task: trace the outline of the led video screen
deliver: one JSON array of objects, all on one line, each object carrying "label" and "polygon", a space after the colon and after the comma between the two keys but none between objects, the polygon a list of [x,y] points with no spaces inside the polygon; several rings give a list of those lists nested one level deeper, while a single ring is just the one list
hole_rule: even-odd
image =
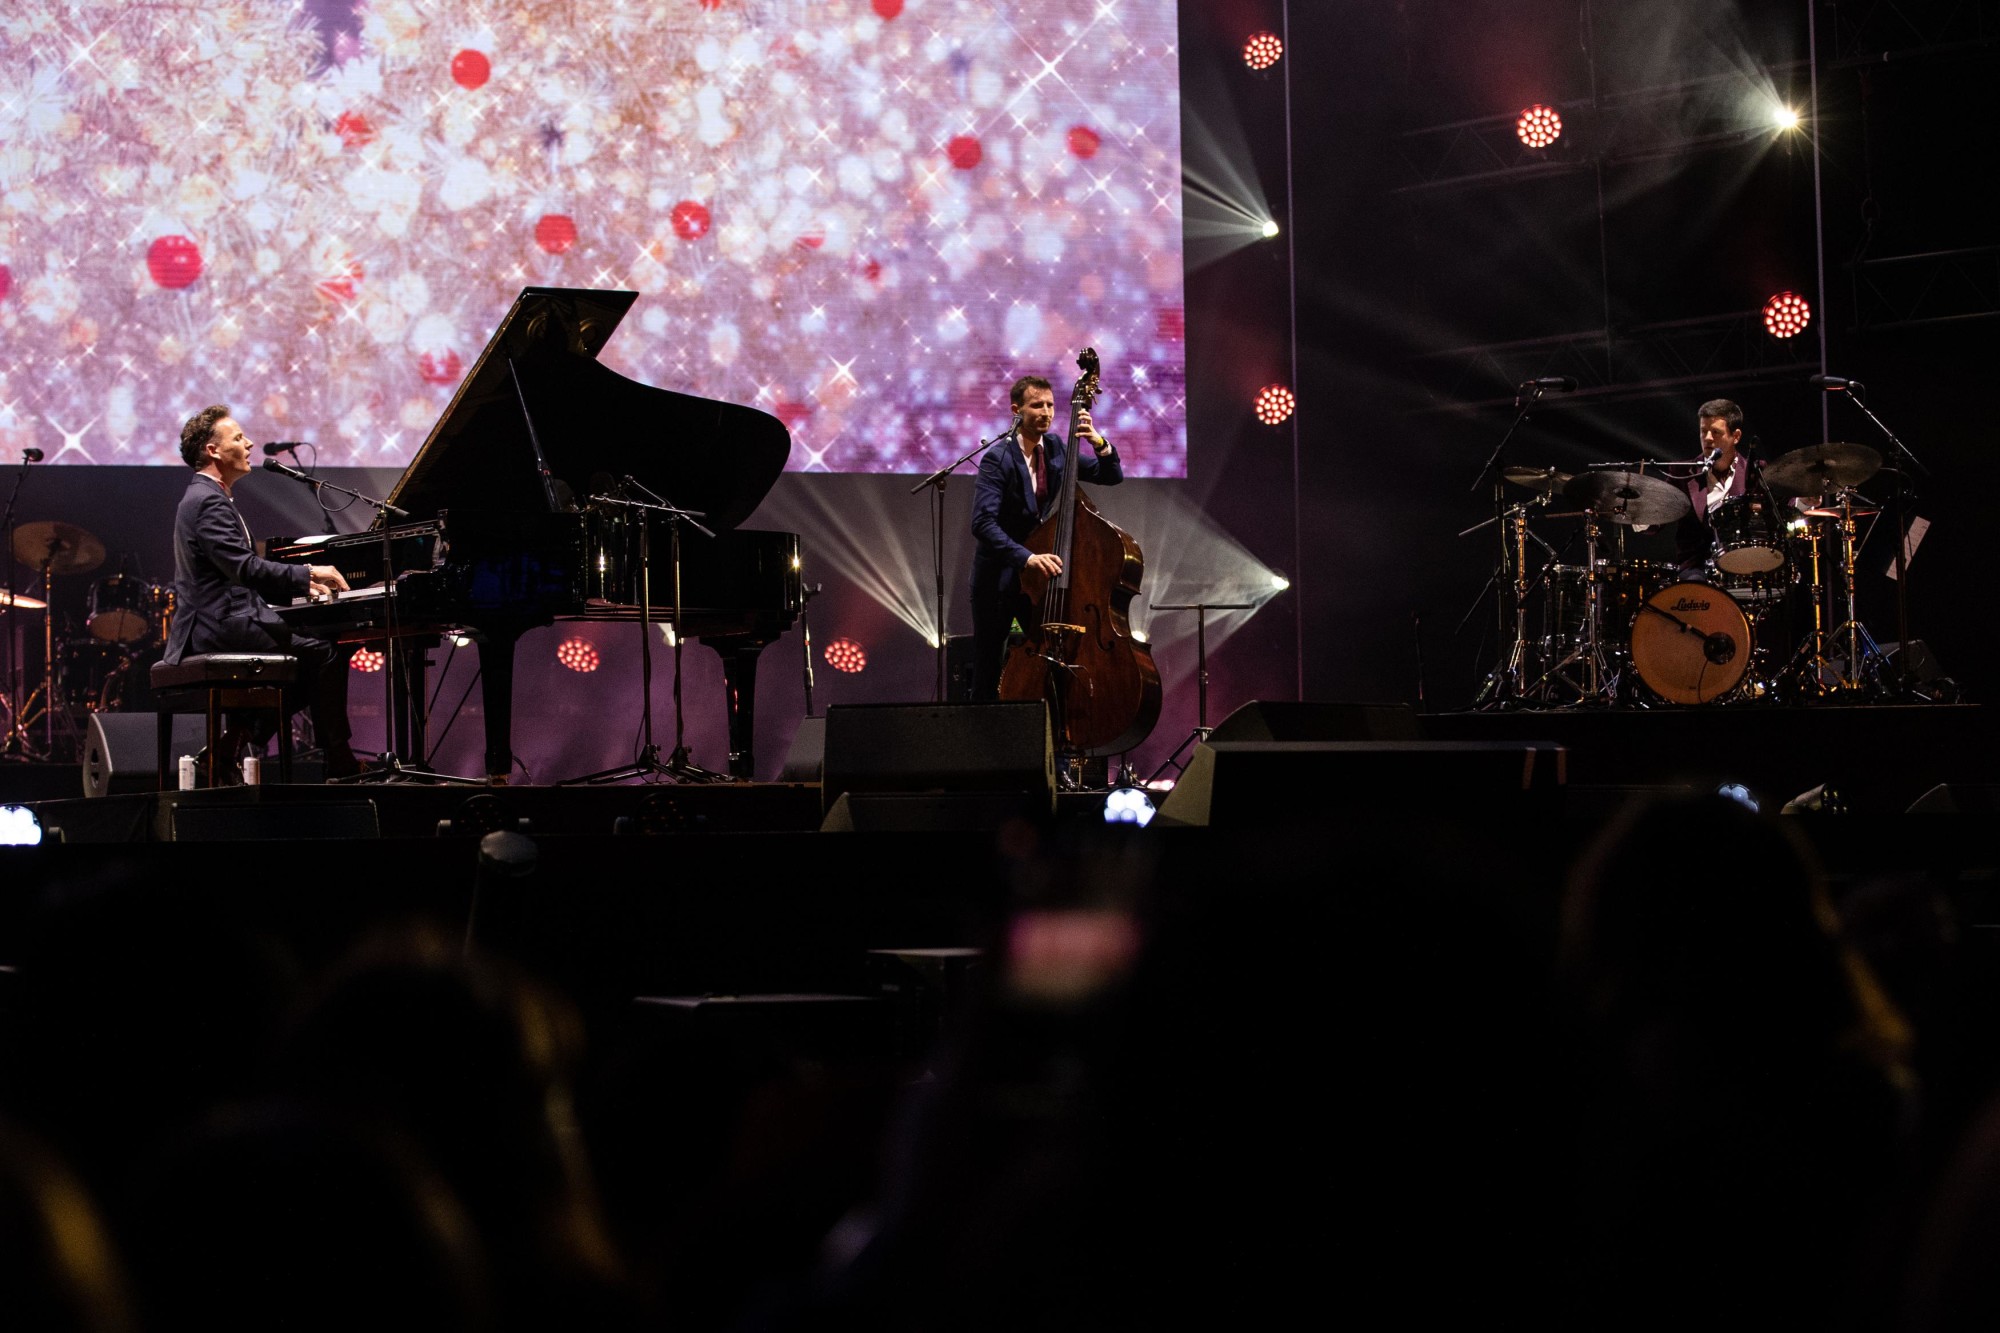
[{"label": "led video screen", "polygon": [[315,464],[405,467],[522,286],[625,288],[640,296],[601,358],[634,381],[771,411],[792,431],[791,470],[925,473],[1006,426],[1006,383],[1018,373],[1048,375],[1065,401],[1084,345],[1100,352],[1105,392],[1095,414],[1134,476],[1184,476],[1186,455],[1178,59],[1174,0],[484,0],[31,0],[0,15],[0,448],[40,447],[53,463],[178,465],[178,423],[208,402],[228,402],[256,439],[309,441]]}]

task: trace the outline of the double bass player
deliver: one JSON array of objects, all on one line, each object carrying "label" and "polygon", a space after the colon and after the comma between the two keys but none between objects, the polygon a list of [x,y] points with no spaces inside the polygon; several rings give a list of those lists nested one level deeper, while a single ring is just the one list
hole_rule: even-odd
[{"label": "double bass player", "polygon": [[[983,457],[975,486],[971,529],[976,542],[972,567],[971,596],[974,627],[974,700],[996,701],[1011,625],[1029,607],[1019,581],[1024,567],[1052,576],[1062,572],[1059,555],[1032,553],[1023,543],[1057,503],[1072,451],[1060,435],[1052,433],[1056,400],[1048,379],[1026,375],[1013,382],[1009,397],[1019,425]],[[1076,414],[1074,435],[1091,446],[1078,461],[1078,479],[1111,486],[1124,480],[1116,450],[1093,426],[1087,407]]]}]

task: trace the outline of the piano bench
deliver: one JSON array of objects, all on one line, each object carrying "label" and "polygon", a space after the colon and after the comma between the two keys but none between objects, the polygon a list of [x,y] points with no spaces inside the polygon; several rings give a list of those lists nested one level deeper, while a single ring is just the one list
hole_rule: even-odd
[{"label": "piano bench", "polygon": [[298,659],[278,653],[216,653],[191,655],[174,664],[158,663],[151,667],[150,682],[155,696],[158,779],[161,792],[175,790],[178,776],[170,769],[171,715],[179,713],[206,712],[206,786],[216,786],[224,746],[226,709],[270,709],[276,719],[280,782],[290,782],[292,769],[291,737],[284,697],[285,686],[297,680]]}]

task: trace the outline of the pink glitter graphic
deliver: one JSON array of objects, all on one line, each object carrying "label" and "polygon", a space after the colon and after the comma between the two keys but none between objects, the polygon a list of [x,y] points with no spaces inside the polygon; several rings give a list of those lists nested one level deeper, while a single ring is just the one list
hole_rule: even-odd
[{"label": "pink glitter graphic", "polygon": [[53,462],[175,465],[178,423],[208,401],[229,401],[260,437],[313,440],[320,465],[405,466],[514,295],[525,285],[635,289],[641,297],[603,353],[607,365],[640,382],[772,411],[794,432],[794,470],[927,472],[1006,424],[1008,380],[1039,372],[1066,397],[1081,347],[1097,347],[1105,368],[1097,421],[1118,444],[1128,475],[1184,476],[1186,453],[1177,49],[1173,0],[1061,0],[1006,6],[985,0],[415,0],[91,0],[6,7],[0,33],[0,451],[41,445]]}]

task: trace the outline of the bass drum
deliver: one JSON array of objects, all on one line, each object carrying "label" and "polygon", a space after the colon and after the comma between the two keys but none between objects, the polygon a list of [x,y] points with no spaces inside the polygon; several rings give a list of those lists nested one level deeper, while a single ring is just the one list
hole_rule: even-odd
[{"label": "bass drum", "polygon": [[1701,582],[1682,582],[1665,588],[1645,599],[1630,627],[1631,661],[1643,684],[1663,701],[1684,704],[1705,704],[1727,698],[1740,686],[1750,666],[1754,647],[1749,620],[1739,604],[1725,591]]}]

